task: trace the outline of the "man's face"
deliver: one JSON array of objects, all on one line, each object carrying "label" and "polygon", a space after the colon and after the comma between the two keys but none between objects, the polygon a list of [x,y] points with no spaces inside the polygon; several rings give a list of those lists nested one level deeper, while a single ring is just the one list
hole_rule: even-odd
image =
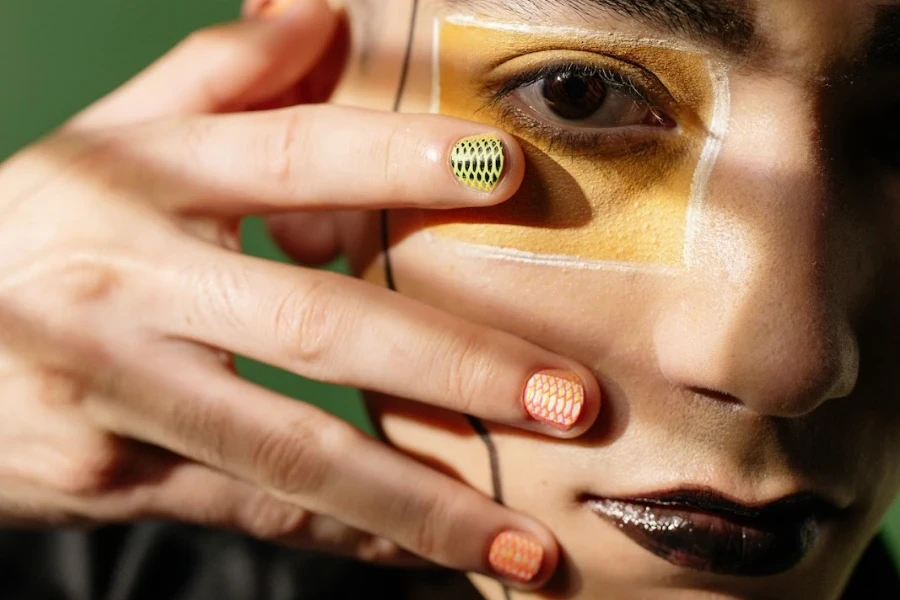
[{"label": "man's face", "polygon": [[[506,503],[547,522],[562,544],[567,561],[555,593],[567,598],[694,597],[703,589],[715,597],[834,598],[900,486],[900,376],[900,240],[900,1],[885,0],[422,0],[417,10],[408,71],[401,77],[412,3],[398,0],[369,3],[364,55],[357,60],[337,100],[411,112],[437,112],[502,127],[519,137],[529,162],[522,192],[502,207],[445,213],[395,212],[388,219],[393,267],[400,292],[492,326],[503,328],[590,366],[604,389],[604,415],[592,433],[575,443],[547,441],[491,425]],[[484,447],[462,418],[386,401],[377,404],[387,434],[397,445],[447,464],[486,493],[494,492]],[[762,518],[740,521],[732,504],[712,517],[685,508],[701,489],[753,509],[801,492],[818,500],[777,505]],[[347,242],[357,269],[378,281],[383,266],[374,227]],[[746,547],[722,553],[722,539],[737,531]],[[637,497],[672,500],[678,511],[632,502]],[[683,527],[667,539],[657,531],[677,520]],[[500,593],[494,583],[478,583],[489,597]],[[829,517],[814,509],[819,501],[838,513]]]}]

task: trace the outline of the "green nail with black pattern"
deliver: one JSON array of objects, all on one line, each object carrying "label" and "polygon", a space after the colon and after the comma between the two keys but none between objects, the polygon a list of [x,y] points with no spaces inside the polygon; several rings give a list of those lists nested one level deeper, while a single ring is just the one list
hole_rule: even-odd
[{"label": "green nail with black pattern", "polygon": [[503,175],[506,164],[506,149],[501,137],[494,135],[483,135],[465,138],[459,141],[453,148],[451,152],[450,161],[454,175],[463,185],[476,190],[490,193],[497,187]]}]

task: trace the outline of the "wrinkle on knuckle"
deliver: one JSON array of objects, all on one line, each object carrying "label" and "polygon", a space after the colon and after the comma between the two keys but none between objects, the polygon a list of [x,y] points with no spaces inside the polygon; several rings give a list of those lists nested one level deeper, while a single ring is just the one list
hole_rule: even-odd
[{"label": "wrinkle on knuckle", "polygon": [[448,391],[452,396],[456,410],[465,414],[471,414],[484,390],[484,382],[493,376],[492,362],[481,341],[473,334],[458,335],[449,344],[449,348],[444,352],[439,354],[441,361],[435,368],[442,369],[443,389]]},{"label": "wrinkle on knuckle", "polygon": [[167,420],[174,434],[180,439],[196,440],[192,450],[201,462],[212,465],[224,465],[227,461],[226,438],[229,434],[231,418],[229,414],[227,402],[218,402],[213,398],[208,398],[199,394],[194,396],[186,396],[171,404],[170,412]]},{"label": "wrinkle on knuckle", "polygon": [[207,150],[211,136],[214,135],[214,124],[210,121],[199,119],[194,120],[178,119],[177,124],[180,134],[180,151],[185,157],[185,163],[188,164],[205,166],[209,161]]},{"label": "wrinkle on knuckle", "polygon": [[287,362],[311,376],[315,374],[325,367],[331,354],[333,345],[338,333],[338,324],[341,318],[336,300],[338,292],[334,285],[321,278],[317,278],[307,283],[299,284],[280,300],[274,311],[274,336],[278,350]]},{"label": "wrinkle on knuckle", "polygon": [[448,516],[445,503],[434,494],[416,503],[415,508],[416,513],[413,517],[414,527],[412,542],[414,550],[417,554],[434,559],[443,556],[443,543],[446,532],[444,525]]},{"label": "wrinkle on knuckle", "polygon": [[239,330],[247,325],[245,316],[240,311],[240,299],[246,289],[250,289],[250,278],[246,272],[238,268],[229,268],[212,261],[191,261],[188,265],[184,266],[180,276],[183,289],[192,290],[191,294],[181,294],[185,299],[177,314],[188,328],[196,323],[217,324],[222,327],[232,330]]},{"label": "wrinkle on knuckle", "polygon": [[298,111],[283,111],[277,127],[270,128],[263,137],[259,145],[258,155],[262,172],[278,187],[286,192],[291,193],[299,188],[301,175],[304,171],[304,165],[311,160],[314,149],[311,128],[312,119],[304,118]]},{"label": "wrinkle on knuckle", "polygon": [[383,143],[381,154],[383,158],[381,166],[384,180],[385,195],[392,199],[403,199],[408,195],[411,180],[412,164],[415,159],[421,155],[419,146],[410,139],[411,131],[407,128],[396,128],[389,133]]},{"label": "wrinkle on knuckle", "polygon": [[252,462],[255,471],[265,484],[277,493],[296,497],[316,496],[326,483],[329,467],[317,443],[318,436],[314,429],[304,422],[295,420],[279,430],[266,433],[256,445],[253,453]]}]

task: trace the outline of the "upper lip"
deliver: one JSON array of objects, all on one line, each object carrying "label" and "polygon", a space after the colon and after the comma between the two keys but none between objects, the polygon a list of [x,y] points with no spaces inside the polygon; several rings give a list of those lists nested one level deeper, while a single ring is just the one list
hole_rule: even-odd
[{"label": "upper lip", "polygon": [[593,512],[616,525],[622,532],[645,549],[675,565],[713,573],[747,576],[772,575],[792,568],[813,548],[819,535],[821,522],[839,515],[841,509],[820,494],[798,493],[760,504],[751,504],[730,499],[715,490],[683,488],[631,497],[607,498],[588,496],[582,498]]},{"label": "upper lip", "polygon": [[795,521],[811,518],[824,520],[836,517],[842,511],[835,504],[820,494],[809,492],[796,493],[763,503],[748,503],[729,498],[717,491],[709,488],[682,488],[673,490],[656,492],[629,497],[608,498],[641,505],[675,508],[693,512],[701,512],[717,516],[744,525],[763,528],[768,524]]}]

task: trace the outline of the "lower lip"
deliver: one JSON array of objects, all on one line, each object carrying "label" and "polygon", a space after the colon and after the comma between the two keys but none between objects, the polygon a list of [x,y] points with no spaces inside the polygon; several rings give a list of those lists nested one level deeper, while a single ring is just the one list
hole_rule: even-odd
[{"label": "lower lip", "polygon": [[669,506],[657,506],[612,499],[595,499],[588,502],[590,509],[602,518],[614,525],[641,547],[675,565],[700,571],[733,576],[768,576],[787,571],[799,563],[814,545],[819,533],[819,521],[812,517],[802,520],[758,523],[740,523],[715,515]]}]

